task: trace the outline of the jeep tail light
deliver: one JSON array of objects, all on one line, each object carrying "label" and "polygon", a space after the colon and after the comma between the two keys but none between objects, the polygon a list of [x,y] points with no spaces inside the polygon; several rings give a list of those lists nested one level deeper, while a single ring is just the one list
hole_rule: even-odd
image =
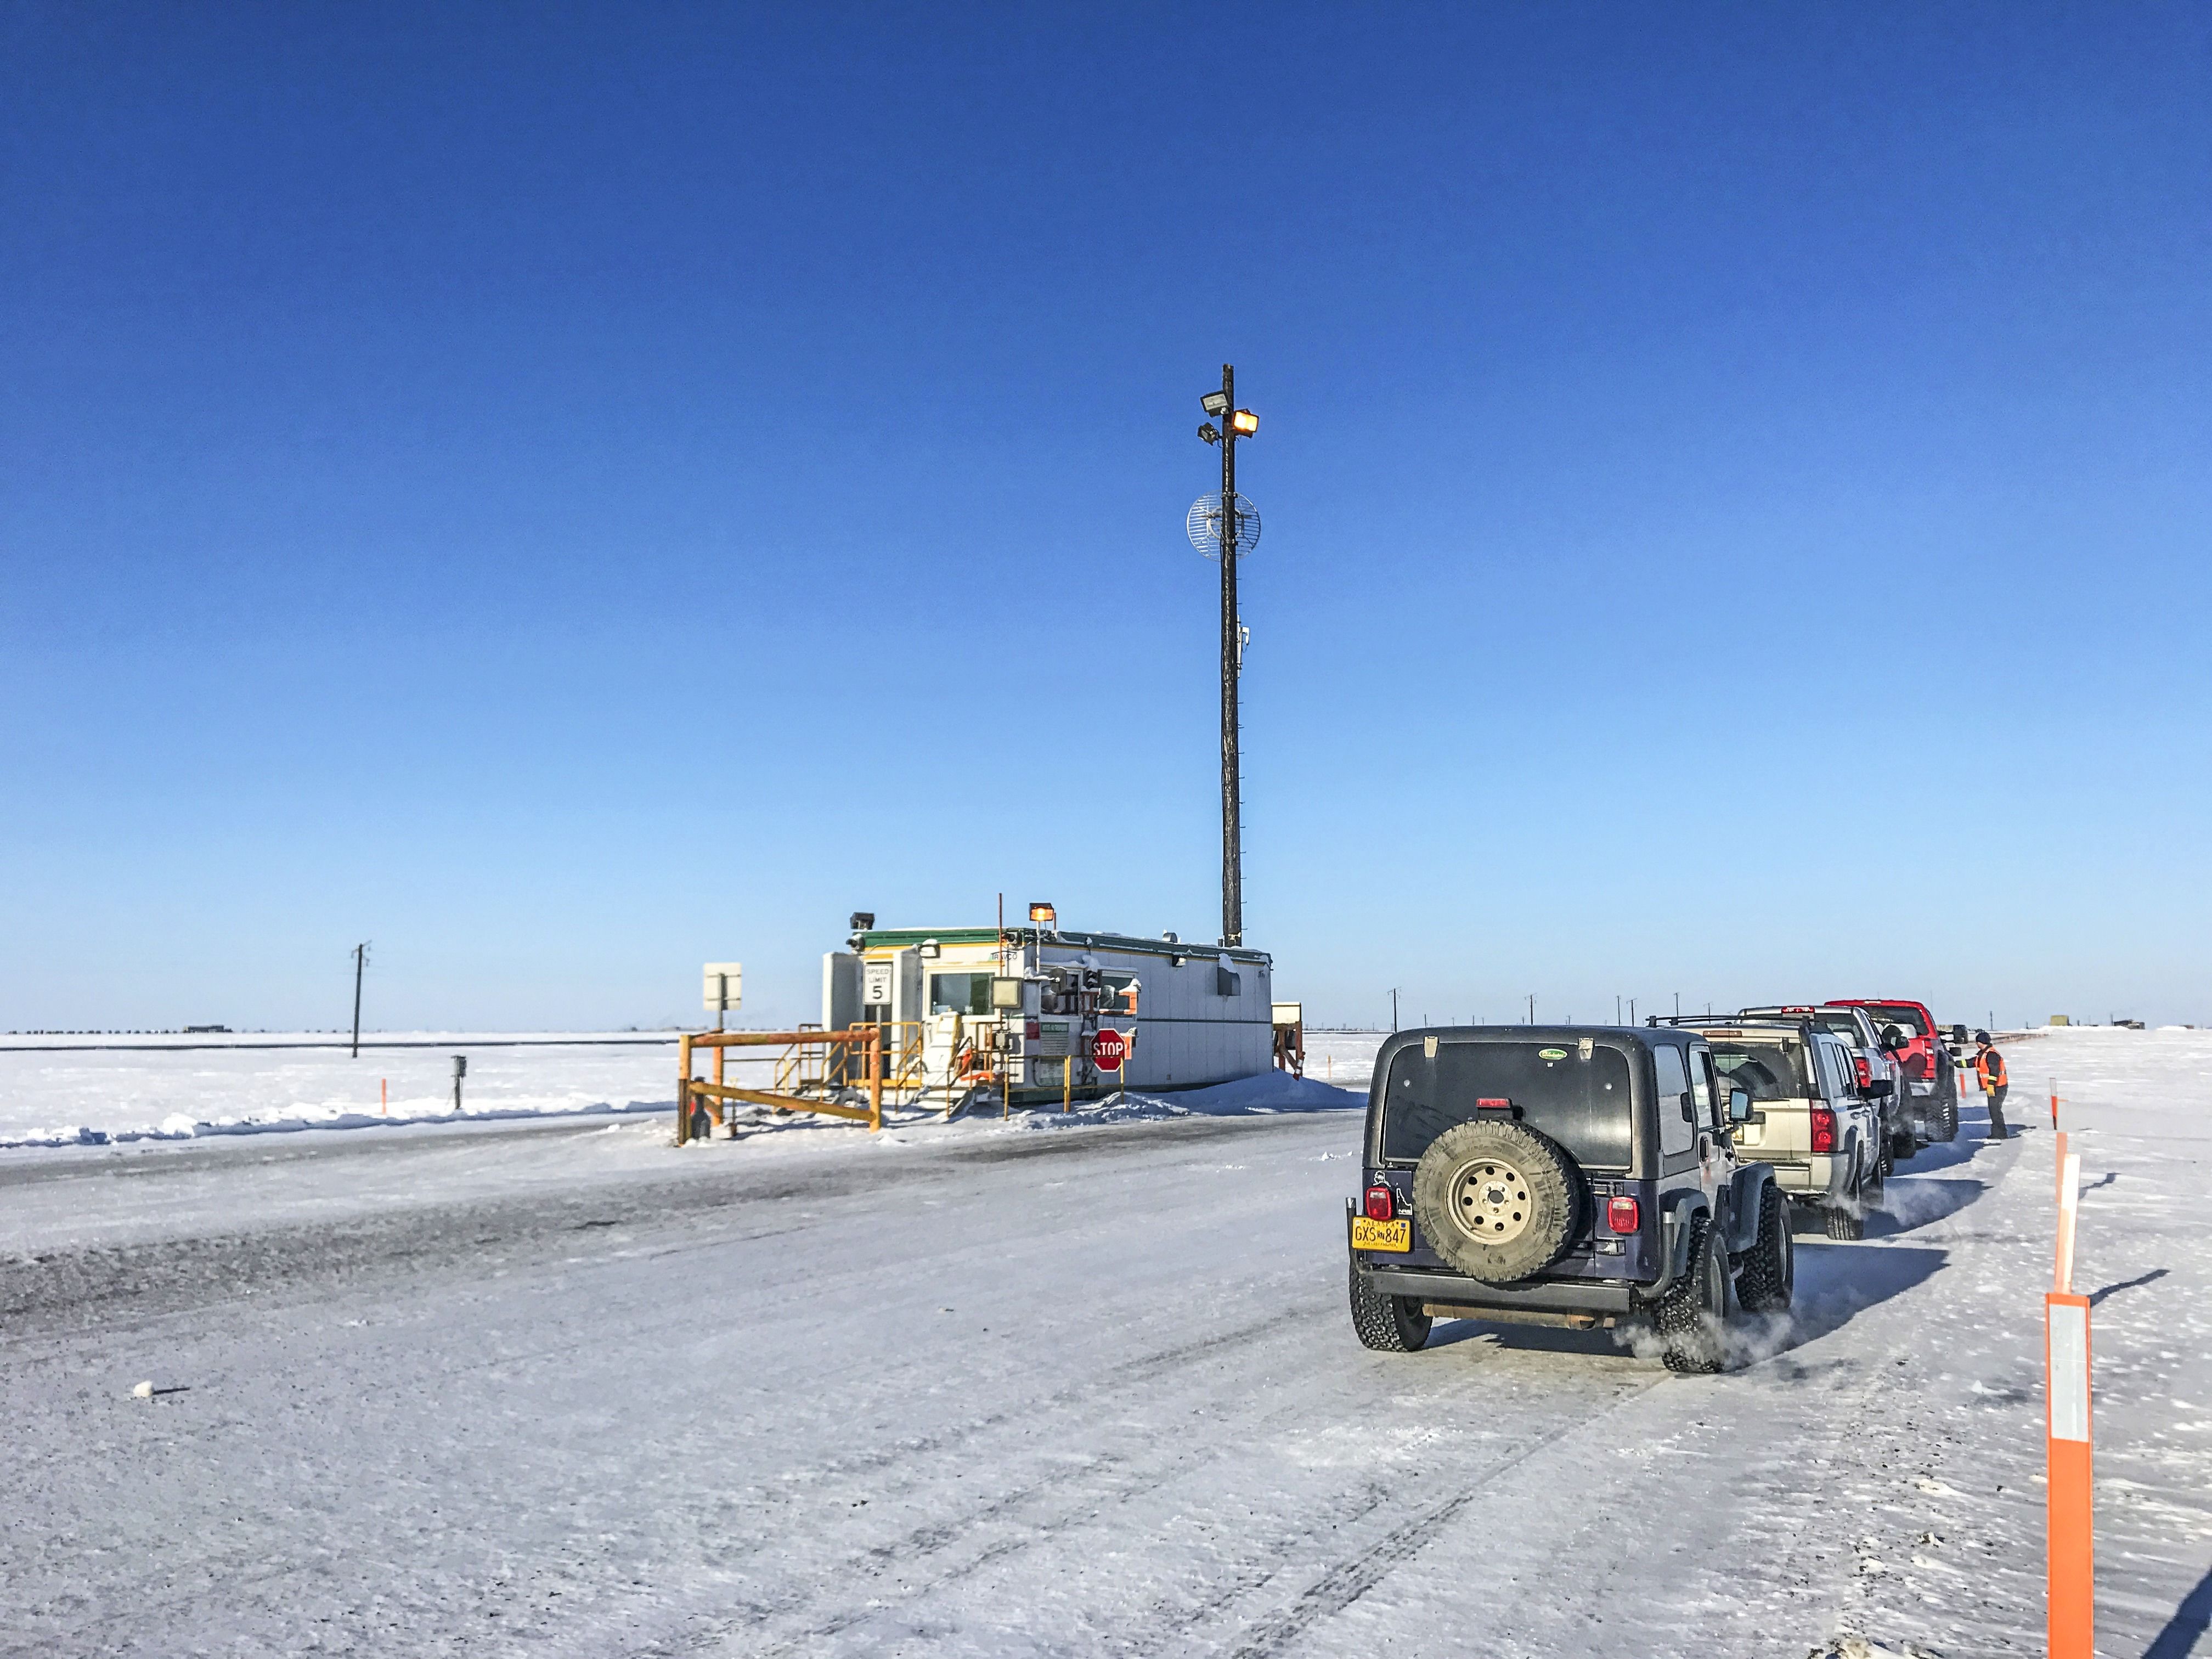
[{"label": "jeep tail light", "polygon": [[1870,1085],[1873,1081],[1869,1062],[1863,1054],[1854,1054],[1853,1060],[1857,1085],[1863,1090]]},{"label": "jeep tail light", "polygon": [[1367,1188],[1364,1196],[1364,1212],[1367,1218],[1379,1222],[1391,1220],[1394,1215],[1395,1200],[1392,1188],[1386,1184],[1376,1184]]},{"label": "jeep tail light", "polygon": [[1617,1235],[1632,1235],[1638,1231],[1640,1222],[1640,1212],[1638,1200],[1632,1196],[1612,1196],[1607,1201],[1606,1217],[1608,1228]]},{"label": "jeep tail light", "polygon": [[1835,1149],[1836,1115],[1832,1109],[1824,1106],[1814,1106],[1811,1110],[1811,1152],[1817,1153],[1831,1153]]}]

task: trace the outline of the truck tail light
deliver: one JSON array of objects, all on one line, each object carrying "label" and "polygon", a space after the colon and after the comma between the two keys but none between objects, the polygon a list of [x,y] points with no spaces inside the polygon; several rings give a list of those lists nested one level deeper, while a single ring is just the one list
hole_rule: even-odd
[{"label": "truck tail light", "polygon": [[1613,1196],[1607,1199],[1605,1218],[1610,1230],[1618,1235],[1632,1235],[1639,1230],[1640,1211],[1638,1200],[1632,1196]]},{"label": "truck tail light", "polygon": [[1366,1218],[1379,1222],[1393,1219],[1395,1209],[1395,1195],[1389,1185],[1379,1183],[1366,1188],[1364,1203]]},{"label": "truck tail light", "polygon": [[1854,1054],[1853,1060],[1857,1085],[1862,1089],[1868,1087],[1873,1081],[1869,1061],[1863,1054]]},{"label": "truck tail light", "polygon": [[1832,1109],[1824,1106],[1814,1106],[1811,1111],[1811,1152],[1817,1153],[1832,1153],[1835,1147],[1836,1117]]}]

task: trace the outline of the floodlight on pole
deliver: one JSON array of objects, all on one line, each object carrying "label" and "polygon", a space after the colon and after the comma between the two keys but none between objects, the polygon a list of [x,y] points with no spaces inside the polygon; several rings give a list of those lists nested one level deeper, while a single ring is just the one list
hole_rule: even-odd
[{"label": "floodlight on pole", "polygon": [[1201,399],[1202,407],[1207,415],[1218,417],[1228,412],[1232,400],[1231,395],[1228,391],[1206,393]]}]

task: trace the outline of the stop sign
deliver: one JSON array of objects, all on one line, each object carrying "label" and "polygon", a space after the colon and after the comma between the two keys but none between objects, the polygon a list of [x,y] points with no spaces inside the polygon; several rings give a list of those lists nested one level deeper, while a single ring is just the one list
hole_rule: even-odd
[{"label": "stop sign", "polygon": [[1091,1044],[1091,1061],[1099,1071],[1116,1072],[1121,1067],[1127,1048],[1127,1042],[1122,1034],[1111,1029],[1102,1029],[1094,1036]]}]

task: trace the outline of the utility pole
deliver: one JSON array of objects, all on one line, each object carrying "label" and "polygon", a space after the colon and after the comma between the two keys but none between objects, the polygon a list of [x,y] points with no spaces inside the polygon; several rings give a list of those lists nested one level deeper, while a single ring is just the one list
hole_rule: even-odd
[{"label": "utility pole", "polygon": [[356,978],[354,1004],[351,1058],[358,1058],[362,980],[367,951],[370,942],[365,941],[357,945],[350,954],[355,956],[356,963]]},{"label": "utility pole", "polygon": [[1679,991],[1674,993],[1674,1014],[1678,1019],[1680,1013],[1680,996]]},{"label": "utility pole", "polygon": [[1391,1030],[1395,1034],[1399,1029],[1398,1000],[1399,991],[1394,988],[1390,992],[1392,1008],[1392,1017]]},{"label": "utility pole", "polygon": [[1528,1023],[1532,1026],[1535,1024],[1534,1016],[1534,1008],[1535,998],[1534,994],[1528,994]]},{"label": "utility pole", "polygon": [[1221,568],[1221,612],[1220,625],[1223,945],[1232,947],[1242,944],[1241,836],[1241,769],[1239,752],[1239,678],[1241,673],[1242,630],[1238,614],[1237,566],[1243,526],[1236,484],[1236,446],[1238,440],[1256,434],[1258,416],[1236,405],[1233,365],[1224,364],[1220,392],[1206,393],[1201,401],[1206,413],[1220,421],[1218,430],[1210,422],[1201,425],[1199,436],[1221,448],[1221,508],[1218,530],[1218,555]]}]

